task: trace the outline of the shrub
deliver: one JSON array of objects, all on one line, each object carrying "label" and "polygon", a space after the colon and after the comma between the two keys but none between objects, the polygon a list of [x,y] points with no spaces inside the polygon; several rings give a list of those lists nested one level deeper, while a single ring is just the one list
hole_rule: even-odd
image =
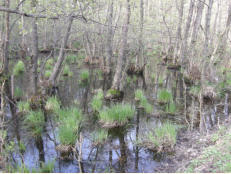
[{"label": "shrub", "polygon": [[45,124],[45,120],[43,112],[40,110],[38,111],[31,111],[27,114],[25,120],[24,118],[24,123],[28,129],[29,129],[31,134],[32,134],[32,136],[36,137],[41,136],[42,132],[43,132],[43,128]]},{"label": "shrub", "polygon": [[149,131],[145,138],[146,139],[144,144],[149,144],[149,148],[153,150],[156,150],[160,152],[166,151],[169,152],[173,150],[175,143],[176,145],[177,129],[178,127],[175,125],[169,122],[165,122],[159,127],[154,128],[153,130]]},{"label": "shrub", "polygon": [[149,104],[147,99],[143,93],[143,91],[139,89],[135,91],[135,98],[138,102],[139,100],[139,105],[144,108],[146,113],[151,113],[153,109],[151,104]]},{"label": "shrub", "polygon": [[25,66],[24,64],[21,60],[17,62],[17,65],[16,63],[13,69],[13,74],[16,76],[22,75],[25,71]]},{"label": "shrub", "polygon": [[91,102],[91,104],[93,111],[95,111],[99,112],[102,107],[103,101],[103,99],[104,95],[102,90],[99,90],[95,96],[93,98]]},{"label": "shrub", "polygon": [[60,107],[60,101],[55,97],[50,97],[46,102],[45,109],[56,113],[57,112],[59,111]]},{"label": "shrub", "polygon": [[158,93],[158,101],[166,103],[169,103],[172,99],[172,94],[166,90],[164,88],[162,91],[161,89]]},{"label": "shrub", "polygon": [[100,111],[99,116],[101,122],[107,124],[118,124],[116,125],[121,126],[128,122],[128,119],[133,117],[135,113],[135,111],[130,104],[118,104],[114,105],[109,108],[105,108],[104,110]]},{"label": "shrub", "polygon": [[69,145],[74,146],[78,137],[78,135],[80,131],[80,126],[82,119],[82,115],[80,111],[76,108],[67,108],[59,111],[60,121],[60,125],[58,130],[59,140],[60,138],[60,143],[64,145]]}]

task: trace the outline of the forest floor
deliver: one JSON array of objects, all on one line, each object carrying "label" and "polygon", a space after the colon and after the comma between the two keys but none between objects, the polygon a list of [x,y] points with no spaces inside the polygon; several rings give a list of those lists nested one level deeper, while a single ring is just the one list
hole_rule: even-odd
[{"label": "forest floor", "polygon": [[209,131],[203,135],[200,134],[198,130],[190,131],[184,130],[180,130],[177,142],[175,151],[175,155],[169,156],[165,162],[163,162],[156,172],[164,172],[168,173],[177,172],[201,173],[214,172],[212,173],[221,172],[231,172],[231,119],[226,119],[219,125],[215,126],[215,129],[211,130],[207,130]]}]

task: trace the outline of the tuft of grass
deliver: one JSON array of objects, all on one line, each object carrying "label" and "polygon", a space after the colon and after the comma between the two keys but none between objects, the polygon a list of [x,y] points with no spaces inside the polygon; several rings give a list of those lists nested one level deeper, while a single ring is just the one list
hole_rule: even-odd
[{"label": "tuft of grass", "polygon": [[76,63],[76,62],[78,58],[78,56],[73,54],[71,54],[66,57],[66,62],[69,64]]},{"label": "tuft of grass", "polygon": [[101,143],[105,142],[108,137],[108,131],[103,129],[99,129],[101,130],[96,130],[98,131],[94,132],[92,136],[93,136],[93,140],[94,144],[98,145],[99,144],[103,144]]},{"label": "tuft of grass", "polygon": [[41,168],[39,169],[39,173],[52,173],[54,169],[54,165],[55,165],[54,161],[50,161],[47,163],[42,162]]},{"label": "tuft of grass", "polygon": [[80,74],[80,80],[83,81],[88,81],[89,79],[89,71],[87,70],[82,70]]},{"label": "tuft of grass", "polygon": [[21,101],[17,103],[17,107],[18,105],[19,112],[23,112],[26,113],[30,112],[30,103],[27,101]]},{"label": "tuft of grass", "polygon": [[26,116],[26,117],[23,122],[24,122],[25,125],[28,129],[33,137],[36,137],[41,136],[45,124],[45,120],[43,112],[40,110],[38,111],[30,111]]},{"label": "tuft of grass", "polygon": [[65,65],[64,68],[63,72],[63,76],[68,76],[69,77],[73,76],[73,72],[71,71],[69,66],[67,65]]},{"label": "tuft of grass", "polygon": [[13,69],[13,75],[18,76],[22,75],[25,71],[25,66],[23,62],[23,60],[22,62],[21,60],[17,62],[17,65],[16,63]]},{"label": "tuft of grass", "polygon": [[17,87],[16,87],[14,91],[14,97],[17,98],[22,98],[23,96],[23,92],[21,88]]},{"label": "tuft of grass", "polygon": [[143,95],[143,91],[139,89],[138,88],[135,92],[135,100],[139,101],[139,105],[144,108],[145,112],[147,113],[151,113],[153,110],[153,108],[151,104],[149,103],[148,102],[148,101],[144,94]]},{"label": "tuft of grass", "polygon": [[50,70],[46,70],[44,76],[47,80],[51,75],[52,71]]},{"label": "tuft of grass", "polygon": [[49,98],[48,99],[46,102],[45,109],[56,113],[57,112],[59,111],[60,107],[60,101],[56,98],[58,97],[54,96]]},{"label": "tuft of grass", "polygon": [[135,111],[133,107],[129,104],[117,104],[113,105],[109,108],[105,108],[104,110],[100,111],[99,115],[100,121],[106,124],[115,124],[115,123],[119,125],[123,125],[129,121],[127,120],[133,117],[134,117]]},{"label": "tuft of grass", "polygon": [[96,96],[95,94],[91,102],[91,106],[93,110],[94,111],[95,111],[99,112],[102,107],[104,94],[102,90],[101,88],[97,93]]},{"label": "tuft of grass", "polygon": [[163,89],[159,91],[158,94],[158,101],[166,103],[169,103],[172,99],[173,98],[171,93],[168,91],[164,89]]},{"label": "tuft of grass", "polygon": [[48,59],[45,65],[45,69],[48,70],[52,70],[54,62],[54,60],[55,59],[51,58],[49,59]]},{"label": "tuft of grass", "polygon": [[78,108],[77,108],[71,107],[73,108],[66,108],[59,111],[60,123],[58,133],[60,141],[61,144],[66,145],[75,145],[78,135],[80,131],[80,125],[82,121],[82,114]]},{"label": "tuft of grass", "polygon": [[166,106],[166,112],[174,114],[176,111],[176,106],[174,102],[172,101],[167,105]]},{"label": "tuft of grass", "polygon": [[149,131],[145,137],[145,141],[148,142],[149,146],[149,148],[153,150],[157,150],[159,152],[164,152],[164,151],[168,152],[173,151],[174,145],[176,144],[177,130],[178,126],[175,125],[170,122],[165,122],[159,127],[154,128],[154,129]]},{"label": "tuft of grass", "polygon": [[195,96],[198,96],[199,92],[200,94],[201,88],[200,86],[192,86],[190,89],[189,93]]}]

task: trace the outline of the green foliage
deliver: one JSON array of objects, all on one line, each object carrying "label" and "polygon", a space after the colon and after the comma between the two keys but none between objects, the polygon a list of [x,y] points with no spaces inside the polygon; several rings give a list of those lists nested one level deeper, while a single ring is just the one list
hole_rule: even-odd
[{"label": "green foliage", "polygon": [[134,117],[135,111],[130,104],[114,104],[116,105],[112,105],[110,108],[106,108],[100,111],[99,116],[101,122],[111,124],[116,123],[120,125],[124,125],[130,118]]},{"label": "green foliage", "polygon": [[73,43],[73,47],[76,49],[80,49],[81,47],[81,43],[78,41],[76,41]]},{"label": "green foliage", "polygon": [[115,96],[119,95],[118,96],[120,95],[120,91],[115,89],[110,89],[107,91],[107,95],[114,95],[112,96],[117,95]]},{"label": "green foliage", "polygon": [[27,101],[21,101],[17,103],[17,104],[19,111],[19,112],[23,112],[28,113],[30,110],[30,103]]},{"label": "green foliage", "polygon": [[47,80],[50,76],[51,76],[52,72],[51,70],[46,70],[44,76]]},{"label": "green foliage", "polygon": [[172,150],[175,144],[176,144],[177,130],[177,126],[169,122],[165,122],[159,127],[154,128],[153,130],[149,131],[146,138],[147,138],[148,142],[152,143],[153,150],[154,149],[155,149],[159,151],[164,148],[170,148],[167,150]]},{"label": "green foliage", "polygon": [[160,75],[158,79],[158,83],[161,87],[163,85],[164,81],[163,77],[161,76]]},{"label": "green foliage", "polygon": [[171,101],[167,106],[166,104],[166,112],[174,114],[176,111],[176,107],[175,103]]},{"label": "green foliage", "polygon": [[198,96],[199,92],[200,94],[201,88],[200,86],[192,86],[190,89],[189,93],[193,94],[194,96]]},{"label": "green foliage", "polygon": [[148,101],[144,94],[143,95],[143,91],[139,89],[135,91],[135,99],[139,101],[140,106],[144,108],[146,113],[151,113],[153,109],[152,105],[148,103]]},{"label": "green foliage", "polygon": [[106,140],[108,137],[108,131],[103,129],[99,129],[101,130],[97,130],[97,131],[93,133],[93,140],[94,144],[102,144],[105,140],[106,142]]},{"label": "green foliage", "polygon": [[17,165],[15,169],[14,167],[9,165],[7,168],[8,172],[11,173],[30,173],[30,170],[24,165],[26,164],[20,164],[22,165]]},{"label": "green foliage", "polygon": [[52,173],[54,169],[54,163],[55,165],[54,161],[50,161],[47,163],[42,162],[41,168],[39,169],[39,173]]},{"label": "green foliage", "polygon": [[159,91],[158,92],[158,101],[162,102],[169,103],[172,99],[173,98],[171,93],[164,89],[163,89]]},{"label": "green foliage", "polygon": [[26,147],[24,143],[21,141],[18,143],[19,149],[19,150],[22,154],[23,153],[26,151]]},{"label": "green foliage", "polygon": [[13,69],[13,73],[15,76],[19,76],[23,74],[25,71],[25,65],[24,64],[21,60],[17,62],[17,65],[16,63]]},{"label": "green foliage", "polygon": [[76,63],[78,58],[77,55],[71,54],[66,57],[66,62],[70,64],[72,63]]},{"label": "green foliage", "polygon": [[55,96],[48,98],[48,100],[46,102],[45,109],[56,113],[59,111],[60,107],[60,105],[61,105],[59,100],[58,100],[56,96]]},{"label": "green foliage", "polygon": [[67,65],[64,66],[63,74],[64,76],[68,76],[69,77],[73,76],[73,72],[71,72],[70,67]]},{"label": "green foliage", "polygon": [[58,132],[60,143],[64,145],[75,145],[80,130],[80,126],[82,119],[82,114],[78,108],[77,108],[71,107],[73,108],[68,108],[60,110],[59,113],[60,120],[60,124]]},{"label": "green foliage", "polygon": [[36,137],[41,136],[45,124],[45,120],[43,112],[40,110],[38,111],[29,111],[29,112],[26,116],[26,117],[23,122],[24,122],[25,125],[28,129],[33,137]]},{"label": "green foliage", "polygon": [[83,81],[88,81],[89,79],[89,71],[85,69],[86,70],[82,70],[80,74],[80,80]]},{"label": "green foliage", "polygon": [[93,98],[91,102],[92,109],[95,111],[99,112],[102,107],[103,101],[103,99],[104,95],[102,90],[99,90],[95,96]]},{"label": "green foliage", "polygon": [[22,88],[16,87],[14,91],[14,97],[17,98],[22,98],[23,96],[23,91],[20,89]]},{"label": "green foliage", "polygon": [[48,59],[45,65],[45,69],[48,70],[52,70],[54,62],[54,60],[55,59],[51,58],[49,59]]}]

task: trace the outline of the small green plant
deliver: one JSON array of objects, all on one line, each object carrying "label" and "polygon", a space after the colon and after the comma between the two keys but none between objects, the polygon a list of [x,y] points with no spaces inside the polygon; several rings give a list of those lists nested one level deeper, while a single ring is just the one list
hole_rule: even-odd
[{"label": "small green plant", "polygon": [[144,96],[146,95],[144,95],[142,90],[139,89],[135,91],[135,98],[138,102],[139,100],[139,105],[144,108],[146,113],[151,113],[153,109],[151,104],[149,103],[148,102],[147,98]]},{"label": "small green plant", "polygon": [[20,89],[22,88],[16,87],[14,91],[14,97],[17,98],[22,98],[23,96],[23,91]]},{"label": "small green plant", "polygon": [[106,108],[103,110],[101,110],[99,114],[100,122],[107,124],[115,124],[119,126],[121,126],[127,123],[130,118],[134,117],[135,111],[133,107],[129,104],[114,104],[116,105],[112,105],[110,108]]},{"label": "small green plant", "polygon": [[27,114],[25,120],[24,118],[24,123],[25,125],[28,129],[33,137],[36,137],[41,136],[45,124],[45,120],[43,112],[40,110],[38,111],[31,111]]},{"label": "small green plant", "polygon": [[60,101],[56,98],[58,97],[54,96],[49,98],[48,99],[46,102],[45,109],[53,112],[58,112],[58,111],[60,108]]},{"label": "small green plant", "polygon": [[59,130],[58,128],[58,133],[60,141],[61,144],[65,145],[69,145],[74,146],[78,137],[78,135],[80,130],[80,126],[82,119],[82,115],[78,108],[67,108],[59,111],[60,123]]},{"label": "small green plant", "polygon": [[26,147],[24,143],[21,141],[18,143],[20,153],[24,153],[26,151]]},{"label": "small green plant", "polygon": [[45,65],[45,69],[48,70],[52,70],[54,62],[54,60],[55,59],[51,58],[49,59],[48,59]]},{"label": "small green plant", "polygon": [[76,63],[77,59],[78,59],[77,55],[71,54],[66,57],[66,62],[70,64],[72,63]]},{"label": "small green plant", "polygon": [[91,102],[91,104],[93,111],[95,111],[99,112],[102,107],[104,94],[102,90],[99,90],[95,96],[93,98]]},{"label": "small green plant", "polygon": [[156,150],[160,152],[167,151],[172,151],[174,147],[175,143],[176,145],[177,129],[178,127],[175,125],[169,122],[165,122],[159,127],[154,128],[153,130],[149,131],[146,137],[145,137],[147,142],[152,144],[150,147],[151,149]]},{"label": "small green plant", "polygon": [[27,101],[21,101],[17,103],[17,104],[19,111],[19,112],[23,112],[28,113],[30,110],[30,103]]},{"label": "small green plant", "polygon": [[102,144],[108,137],[108,131],[103,129],[99,129],[101,130],[97,130],[97,131],[93,133],[93,140],[94,144],[99,145],[97,144]]},{"label": "small green plant", "polygon": [[174,102],[172,101],[167,105],[166,106],[166,112],[174,114],[176,111],[176,106]]},{"label": "small green plant", "polygon": [[13,69],[13,73],[15,76],[19,76],[23,74],[25,71],[25,65],[24,64],[21,60],[17,62],[17,65],[16,63]]},{"label": "small green plant", "polygon": [[42,162],[41,168],[39,169],[39,173],[52,173],[54,169],[54,163],[55,165],[54,161],[50,161],[47,163]]},{"label": "small green plant", "polygon": [[51,70],[46,70],[44,76],[47,80],[50,76],[51,76],[52,72]]},{"label": "small green plant", "polygon": [[68,76],[69,77],[73,76],[73,72],[71,71],[69,66],[67,65],[65,65],[64,68],[63,72],[63,76]]},{"label": "small green plant", "polygon": [[199,86],[192,86],[190,89],[189,93],[190,93],[195,96],[198,96],[201,90],[201,87]]},{"label": "small green plant", "polygon": [[163,89],[159,91],[158,94],[158,101],[160,102],[169,103],[172,99],[173,98],[171,93],[164,89]]},{"label": "small green plant", "polygon": [[88,81],[89,79],[89,71],[87,70],[82,70],[80,74],[80,77],[81,81]]},{"label": "small green plant", "polygon": [[13,166],[9,165],[7,168],[8,172],[11,173],[30,173],[30,170],[24,165],[26,164],[20,164],[22,165],[17,165],[15,169]]}]

